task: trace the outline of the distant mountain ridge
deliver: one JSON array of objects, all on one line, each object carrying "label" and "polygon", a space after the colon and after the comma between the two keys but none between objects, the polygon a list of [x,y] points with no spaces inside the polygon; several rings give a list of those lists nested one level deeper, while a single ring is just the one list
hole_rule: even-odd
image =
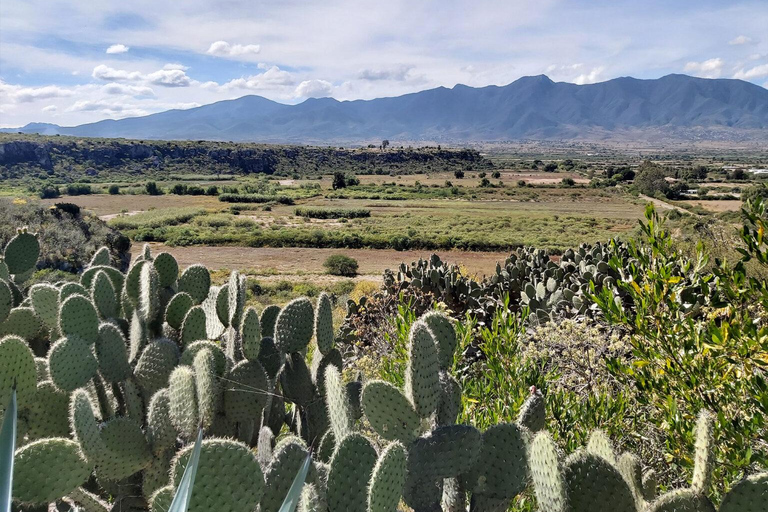
[{"label": "distant mountain ridge", "polygon": [[224,140],[268,142],[321,142],[370,141],[385,139],[416,141],[493,141],[531,139],[566,139],[609,138],[623,134],[685,138],[719,138],[742,134],[768,139],[768,90],[749,82],[732,79],[706,79],[680,75],[668,75],[658,79],[644,80],[626,77],[588,85],[554,82],[544,75],[521,78],[505,86],[471,87],[459,84],[450,89],[442,87],[400,96],[367,100],[339,101],[331,98],[309,99],[297,105],[287,105],[252,95],[185,110],[172,110],[141,117],[102,121],[73,127],[36,123],[19,130],[24,132],[99,137],[118,137],[140,139]]}]

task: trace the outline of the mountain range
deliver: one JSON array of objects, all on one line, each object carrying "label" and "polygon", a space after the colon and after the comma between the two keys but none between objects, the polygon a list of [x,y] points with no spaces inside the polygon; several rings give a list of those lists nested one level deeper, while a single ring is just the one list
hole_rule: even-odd
[{"label": "mountain range", "polygon": [[406,95],[368,100],[340,101],[330,98],[309,99],[299,104],[289,105],[252,95],[184,110],[171,110],[141,117],[102,121],[70,127],[44,123],[32,123],[20,129],[5,129],[1,131],[83,136],[152,139],[220,140],[294,143],[396,140],[403,141],[503,141],[527,139],[605,139],[625,137],[698,139],[744,137],[768,140],[768,89],[745,81],[732,79],[706,79],[676,74],[648,80],[625,77],[588,85],[554,82],[544,75],[524,77],[504,86],[436,88]]}]

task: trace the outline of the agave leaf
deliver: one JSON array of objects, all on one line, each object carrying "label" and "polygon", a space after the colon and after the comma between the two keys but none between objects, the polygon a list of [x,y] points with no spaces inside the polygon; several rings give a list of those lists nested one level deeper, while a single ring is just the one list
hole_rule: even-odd
[{"label": "agave leaf", "polygon": [[201,449],[203,431],[201,426],[198,431],[198,435],[187,465],[182,476],[180,483],[173,500],[169,508],[168,512],[187,512],[191,497],[196,474],[198,467]]},{"label": "agave leaf", "polygon": [[6,409],[2,427],[0,431],[0,512],[11,512],[12,490],[12,483],[17,424],[17,401],[15,385],[11,395],[10,403]]},{"label": "agave leaf", "polygon": [[306,479],[311,461],[311,452],[309,452],[304,462],[297,473],[280,509],[279,512],[294,512],[301,496],[303,486]]}]

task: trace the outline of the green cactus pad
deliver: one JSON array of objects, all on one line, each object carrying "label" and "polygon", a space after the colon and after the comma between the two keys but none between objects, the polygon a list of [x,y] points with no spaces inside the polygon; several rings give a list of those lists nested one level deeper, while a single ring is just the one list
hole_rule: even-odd
[{"label": "green cactus pad", "polygon": [[146,467],[142,473],[142,486],[141,491],[144,496],[151,496],[159,489],[168,485],[173,452],[162,453],[159,457],[153,457],[151,463]]},{"label": "green cactus pad", "polygon": [[653,469],[649,469],[643,473],[642,480],[642,492],[644,500],[648,502],[655,500],[657,493],[657,479],[655,471]]},{"label": "green cactus pad", "polygon": [[96,473],[99,478],[118,481],[128,477],[147,467],[152,461],[152,455],[143,433],[138,423],[133,419],[122,417],[118,417],[108,421],[102,426],[100,434],[106,450],[97,462]]},{"label": "green cactus pad", "polygon": [[438,407],[437,416],[437,423],[440,425],[448,425],[455,424],[458,416],[461,411],[462,403],[462,391],[461,386],[457,380],[452,376],[442,372],[440,376],[441,396],[440,403]]},{"label": "green cactus pad", "polygon": [[405,391],[408,398],[413,404],[414,408],[421,418],[428,418],[436,411],[440,401],[441,392],[439,378],[440,367],[436,343],[433,336],[426,323],[422,321],[418,321],[413,324],[410,332],[409,351],[409,361],[406,373]]},{"label": "green cactus pad", "polygon": [[89,291],[82,284],[74,282],[67,282],[61,286],[59,293],[59,303],[63,304],[66,299],[74,295],[80,295],[84,297],[89,297]]},{"label": "green cactus pad", "polygon": [[332,429],[330,430],[322,437],[317,450],[317,456],[320,461],[328,463],[331,459],[335,450],[336,444]]},{"label": "green cactus pad", "polygon": [[275,442],[275,436],[271,429],[267,426],[262,426],[259,432],[257,448],[257,458],[262,469],[266,469],[271,461]]},{"label": "green cactus pad", "polygon": [[452,425],[439,427],[414,442],[410,448],[408,463],[409,472],[414,474],[427,481],[435,481],[446,478],[454,477],[466,472],[473,468],[479,457],[482,444],[482,437],[479,431],[473,427],[466,425]]},{"label": "green cactus pad", "polygon": [[349,399],[346,393],[346,388],[343,383],[340,370],[334,366],[329,366],[325,373],[326,401],[330,424],[334,434],[334,439],[343,439],[350,433],[352,426],[352,419],[349,407]]},{"label": "green cactus pad", "polygon": [[723,499],[720,505],[719,512],[764,512],[768,503],[768,473],[760,473],[748,477],[735,484]]},{"label": "green cactus pad", "polygon": [[180,293],[175,294],[166,307],[165,316],[165,321],[172,327],[177,330],[181,329],[185,316],[194,305],[193,301],[190,295],[181,291]]},{"label": "green cactus pad", "polygon": [[182,437],[189,439],[193,439],[196,433],[199,421],[199,415],[196,392],[196,384],[194,374],[190,367],[184,366],[179,366],[172,373],[169,380],[170,416],[172,423]]},{"label": "green cactus pad", "polygon": [[546,403],[544,397],[539,390],[533,389],[530,396],[526,400],[521,407],[516,423],[527,428],[534,433],[546,429]]},{"label": "green cactus pad", "polygon": [[324,355],[328,354],[334,348],[334,339],[333,316],[332,306],[330,298],[328,294],[324,292],[318,297],[315,312],[315,323],[314,327],[315,337],[320,353]]},{"label": "green cactus pad", "polygon": [[612,465],[616,465],[616,458],[612,443],[604,431],[597,429],[590,433],[590,434],[586,448],[587,452],[601,457]]},{"label": "green cactus pad", "polygon": [[46,358],[40,357],[35,357],[35,361],[37,382],[41,382],[45,381],[50,380],[50,375],[48,369],[48,363]]},{"label": "green cactus pad", "polygon": [[144,421],[144,401],[141,389],[134,379],[129,379],[122,382],[118,385],[124,405],[125,413],[124,415],[132,418],[141,423]]},{"label": "green cactus pad", "polygon": [[280,311],[275,323],[275,333],[274,340],[275,344],[280,351],[287,354],[298,352],[306,348],[312,338],[314,327],[314,312],[310,301],[306,298],[299,298],[291,301]]},{"label": "green cactus pad", "polygon": [[277,349],[272,338],[270,337],[262,337],[258,359],[267,373],[270,379],[275,379],[285,363],[285,355]]},{"label": "green cactus pad", "polygon": [[168,512],[172,503],[175,494],[174,487],[169,485],[161,488],[154,492],[149,499],[150,511],[153,512]]},{"label": "green cactus pad", "polygon": [[194,359],[198,352],[204,349],[208,349],[212,351],[216,361],[216,367],[217,375],[223,376],[227,370],[228,362],[222,349],[214,342],[207,340],[202,340],[193,343],[185,348],[181,355],[180,364],[189,366],[193,365]]},{"label": "green cactus pad", "polygon": [[388,441],[400,441],[407,445],[418,437],[420,428],[420,419],[413,406],[401,392],[391,384],[383,381],[371,381],[364,386],[361,399],[362,409],[371,426],[379,436]]},{"label": "green cactus pad", "polygon": [[317,487],[313,484],[306,484],[303,488],[299,502],[296,510],[299,512],[327,512],[327,504]]},{"label": "green cactus pad", "polygon": [[82,457],[77,443],[68,439],[60,438],[47,438],[26,445],[17,450],[14,457],[13,497],[22,503],[35,504],[47,504],[65,496],[85,482],[91,472],[91,467]]},{"label": "green cactus pad", "polygon": [[36,235],[30,233],[22,232],[12,238],[5,247],[4,257],[4,261],[7,266],[8,270],[11,274],[22,274],[35,267],[39,257],[40,251],[40,246]]},{"label": "green cactus pad", "polygon": [[101,437],[92,402],[88,392],[83,389],[78,389],[72,395],[70,401],[70,414],[69,414],[72,431],[85,458],[93,465],[100,460],[103,455],[106,451],[106,448]]},{"label": "green cactus pad", "polygon": [[28,307],[17,307],[11,310],[4,323],[0,327],[0,336],[11,335],[17,336],[29,341],[37,339],[43,331],[44,326],[42,321],[36,316],[33,309]]},{"label": "green cactus pad", "polygon": [[111,257],[109,248],[105,246],[101,246],[95,253],[89,263],[88,267],[101,266],[106,266],[111,264]]},{"label": "green cactus pad", "polygon": [[[14,300],[13,293],[8,283],[4,280],[0,279],[0,324],[2,324],[8,316],[14,304]],[[56,298],[58,298],[58,293],[56,290]],[[30,296],[32,296],[32,290],[30,290]],[[44,285],[35,285],[39,287]]]},{"label": "green cactus pad", "polygon": [[[219,288],[216,294],[215,307],[216,319],[225,327],[229,327],[229,284],[225,284]],[[209,318],[213,315],[209,312],[206,312]]]},{"label": "green cactus pad", "polygon": [[49,437],[69,437],[69,395],[60,391],[50,382],[40,382],[37,386],[34,397],[27,406],[26,417],[29,426],[27,434],[31,440]]},{"label": "green cactus pad", "polygon": [[714,462],[713,435],[713,419],[712,414],[707,411],[701,411],[697,421],[693,479],[692,477],[691,489],[695,492],[702,494],[706,493],[710,486]]},{"label": "green cactus pad", "polygon": [[147,414],[146,435],[152,451],[156,455],[160,455],[165,451],[174,447],[176,439],[176,432],[170,417],[170,398],[168,389],[162,389],[153,395],[150,401]]},{"label": "green cactus pad", "polygon": [[147,397],[151,396],[158,390],[167,386],[170,374],[178,364],[180,355],[177,345],[173,342],[164,338],[160,338],[149,343],[143,350],[134,370],[134,376]]},{"label": "green cactus pad", "polygon": [[139,316],[138,312],[134,311],[131,320],[129,331],[129,361],[132,363],[136,362],[143,349],[149,341],[150,334],[147,325]]},{"label": "green cactus pad", "polygon": [[325,396],[325,375],[328,368],[332,366],[340,370],[343,368],[343,359],[341,353],[336,349],[332,349],[323,355],[318,349],[313,354],[311,371],[312,379],[316,386],[318,392],[321,396]]},{"label": "green cactus pad", "polygon": [[327,487],[328,510],[351,511],[365,511],[367,507],[367,490],[377,459],[376,451],[369,441],[362,435],[355,433],[347,436],[338,444],[330,465]]},{"label": "green cactus pad", "polygon": [[149,263],[142,260],[137,260],[129,269],[124,280],[124,290],[128,299],[134,307],[138,307],[140,298],[141,280],[141,274],[143,267]]},{"label": "green cactus pad", "polygon": [[197,264],[187,267],[178,279],[178,292],[187,292],[196,304],[202,303],[208,296],[211,283],[210,278],[210,274],[208,270],[205,266]]},{"label": "green cactus pad", "polygon": [[[187,512],[236,512],[253,511],[265,493],[264,476],[256,458],[247,445],[233,440],[213,438],[202,441],[198,468],[195,479],[195,484]],[[171,477],[174,487],[178,487],[185,468],[189,460],[193,446],[189,444],[178,453],[172,464]]]},{"label": "green cactus pad", "polygon": [[391,512],[396,511],[402,495],[405,482],[407,469],[405,448],[402,444],[395,442],[387,446],[379,457],[373,470],[368,493],[368,512]]},{"label": "green cactus pad", "polygon": [[0,411],[4,410],[13,387],[16,382],[17,398],[20,407],[22,407],[34,397],[36,390],[36,379],[37,373],[34,355],[25,341],[17,336],[6,336],[0,340],[0,396],[4,397],[0,402]]},{"label": "green cactus pad", "polygon": [[70,392],[85,385],[98,373],[98,363],[89,345],[81,338],[75,336],[59,339],[51,348],[48,357],[49,371],[53,382],[61,391]]},{"label": "green cactus pad", "polygon": [[363,387],[362,374],[358,372],[358,376],[356,379],[351,381],[346,384],[347,392],[347,396],[349,397],[350,411],[353,421],[359,420],[362,416],[361,396]]},{"label": "green cactus pad", "polygon": [[250,306],[243,315],[240,330],[242,349],[244,357],[249,360],[257,360],[261,346],[261,328],[257,311]]},{"label": "green cactus pad", "polygon": [[187,346],[196,341],[207,339],[206,320],[205,312],[201,306],[195,306],[188,311],[181,328],[181,339],[182,345]]},{"label": "green cactus pad", "polygon": [[238,272],[233,271],[230,276],[227,289],[227,300],[228,304],[227,313],[228,311],[227,325],[236,326],[240,324],[245,301],[245,276],[241,276]]},{"label": "green cactus pad", "polygon": [[119,328],[110,323],[102,323],[99,328],[99,336],[95,346],[95,350],[100,373],[105,380],[109,382],[119,382],[131,377],[132,370],[128,360],[127,345],[125,338]]},{"label": "green cactus pad", "polygon": [[[59,307],[59,291],[55,286],[45,283],[40,283],[32,286],[29,291],[29,295],[35,314],[49,329],[58,327]],[[2,314],[3,304],[3,282],[0,280],[0,322],[4,319]]]},{"label": "green cactus pad", "polygon": [[159,313],[160,304],[159,289],[160,289],[158,272],[152,264],[147,264],[142,267],[140,277],[138,311],[143,321],[149,324],[153,322]]},{"label": "green cactus pad", "polygon": [[280,373],[280,381],[283,391],[283,395],[287,400],[300,405],[307,405],[314,399],[315,393],[315,389],[312,380],[310,371],[306,364],[303,355],[297,352],[289,354],[283,367]]},{"label": "green cactus pad", "polygon": [[159,286],[164,288],[169,287],[175,283],[178,277],[179,271],[179,267],[177,261],[170,253],[162,252],[155,257],[152,263],[158,274],[159,282]]},{"label": "green cactus pad", "polygon": [[91,289],[91,298],[101,318],[106,319],[118,317],[119,307],[119,302],[111,281],[105,272],[99,271],[94,279]]},{"label": "green cactus pad", "polygon": [[91,301],[83,296],[75,295],[69,297],[62,303],[59,317],[59,324],[60,332],[65,336],[74,336],[79,338],[91,345],[95,343],[98,338],[98,332],[99,320],[95,309]]},{"label": "green cactus pad", "polygon": [[457,344],[456,332],[449,318],[440,312],[432,311],[422,317],[432,332],[437,345],[439,359],[441,369],[447,371],[452,367]]},{"label": "green cactus pad", "polygon": [[230,421],[237,422],[260,420],[262,412],[267,403],[267,398],[269,385],[266,373],[258,361],[249,361],[245,360],[235,365],[227,375],[223,383],[224,393],[224,408],[226,416]]},{"label": "green cactus pad", "polygon": [[104,272],[108,275],[117,294],[120,295],[124,289],[125,275],[117,269],[111,266],[96,266],[87,268],[80,277],[80,283],[84,288],[89,289],[91,288],[95,277],[99,272]]},{"label": "green cactus pad", "polygon": [[567,500],[565,483],[560,469],[557,452],[554,442],[548,432],[542,431],[535,436],[529,447],[529,469],[539,507],[548,512],[567,512]]},{"label": "green cactus pad", "polygon": [[643,494],[643,489],[642,464],[639,458],[633,454],[628,452],[623,452],[617,460],[615,465],[628,484],[639,509],[644,508],[645,502]]},{"label": "green cactus pad", "polygon": [[526,435],[521,427],[512,423],[503,423],[489,427],[482,435],[482,448],[477,462],[472,469],[461,477],[465,488],[471,490],[473,494],[482,494],[488,497],[503,500],[510,500],[523,491],[528,483],[528,468]]},{"label": "green cactus pad", "polygon": [[572,510],[577,511],[612,512],[637,512],[634,497],[629,486],[617,469],[602,457],[585,451],[579,451],[568,457],[563,465],[563,472],[569,504]]},{"label": "green cactus pad", "polygon": [[[273,457],[265,473],[265,492],[261,502],[261,512],[278,512],[295,476],[304,462],[307,455],[306,447],[300,439],[294,436],[286,436],[275,446]],[[311,466],[310,473],[306,481],[309,482],[316,477],[316,472]]]},{"label": "green cactus pad", "polygon": [[207,339],[218,339],[225,331],[228,326],[226,326],[220,321],[217,309],[218,304],[217,302],[220,289],[215,286],[210,286],[209,295],[201,304],[206,314],[206,323]]},{"label": "green cactus pad", "polygon": [[281,310],[279,306],[275,305],[270,305],[265,307],[261,314],[260,321],[262,337],[268,337],[274,339],[275,323],[276,325],[277,318]]},{"label": "green cactus pad", "polygon": [[220,398],[220,387],[216,367],[216,362],[214,354],[210,349],[203,349],[196,354],[193,364],[195,375],[199,411],[201,423],[204,429],[209,429],[212,425],[219,406]]},{"label": "green cactus pad", "polygon": [[[691,489],[680,489],[668,493],[662,496],[648,506],[646,512],[716,512],[715,508],[709,499],[704,495],[695,492]],[[605,508],[605,510],[614,510]]]}]

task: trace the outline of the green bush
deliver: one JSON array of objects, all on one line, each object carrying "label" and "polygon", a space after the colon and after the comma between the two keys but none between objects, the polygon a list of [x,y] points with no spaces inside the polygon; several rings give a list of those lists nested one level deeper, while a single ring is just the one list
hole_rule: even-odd
[{"label": "green bush", "polygon": [[370,210],[362,208],[331,208],[309,207],[299,207],[294,210],[295,215],[310,218],[322,219],[361,218],[370,217]]},{"label": "green bush", "polygon": [[340,254],[328,256],[323,265],[329,274],[333,275],[350,277],[357,275],[358,267],[359,266],[357,260],[348,256]]},{"label": "green bush", "polygon": [[273,202],[288,205],[290,205],[294,203],[293,199],[289,197],[280,195],[248,194],[223,193],[218,196],[219,201],[231,203],[269,203]]},{"label": "green bush", "polygon": [[120,189],[118,185],[114,184],[112,185],[110,185],[108,189],[108,193],[111,195],[119,195],[120,193]]}]

